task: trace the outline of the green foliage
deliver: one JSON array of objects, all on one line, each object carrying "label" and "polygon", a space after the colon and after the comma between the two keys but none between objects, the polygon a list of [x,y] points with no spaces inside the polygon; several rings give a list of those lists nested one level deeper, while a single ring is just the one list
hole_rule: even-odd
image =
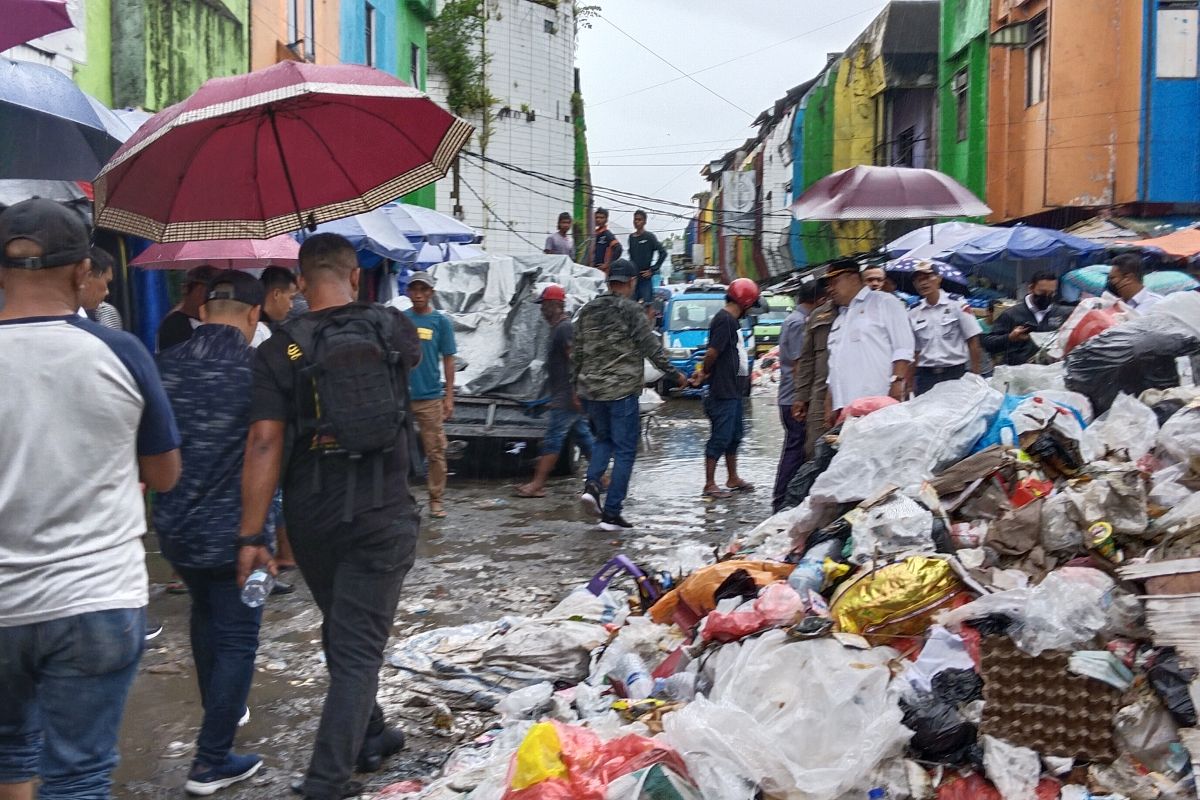
[{"label": "green foliage", "polygon": [[478,112],[486,117],[488,108],[494,101],[487,90],[485,74],[486,60],[483,44],[484,12],[481,0],[446,0],[441,6],[440,12],[428,29],[429,58],[446,79],[448,84],[447,101],[452,111],[460,115]]},{"label": "green foliage", "polygon": [[599,17],[602,9],[599,5],[590,4],[586,5],[578,3],[574,4],[574,14],[577,28],[591,29],[594,19]]}]

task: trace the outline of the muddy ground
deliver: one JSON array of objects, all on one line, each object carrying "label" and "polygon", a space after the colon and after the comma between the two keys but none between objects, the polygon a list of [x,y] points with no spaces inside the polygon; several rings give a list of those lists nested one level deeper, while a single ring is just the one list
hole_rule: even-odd
[{"label": "muddy ground", "polygon": [[[451,476],[447,520],[424,520],[417,563],[407,580],[392,634],[398,638],[431,628],[546,610],[620,551],[641,559],[664,555],[683,543],[718,544],[769,515],[770,491],[782,433],[773,397],[758,397],[749,404],[741,473],[759,487],[756,493],[714,502],[702,501],[703,448],[708,426],[697,400],[671,399],[648,428],[624,513],[638,528],[620,537],[597,528],[578,506],[579,479],[554,479],[544,500],[513,498],[510,487],[524,474],[517,456],[488,477]],[[296,593],[271,599],[265,612],[255,680],[250,697],[251,719],[238,735],[237,750],[262,754],[266,766],[253,781],[218,795],[233,800],[288,797],[288,783],[305,768],[327,685],[318,642],[320,617],[297,572],[292,572]],[[181,798],[201,715],[187,638],[188,597],[163,593],[170,569],[156,553],[150,556],[152,591],[150,614],[165,623],[164,633],[150,643],[127,707],[120,743],[121,759],[113,789],[117,798]],[[410,736],[409,747],[377,774],[361,776],[370,790],[435,774],[456,741],[472,736],[481,719],[440,719],[428,709],[393,709]],[[382,684],[396,686],[398,672],[385,664]]]}]

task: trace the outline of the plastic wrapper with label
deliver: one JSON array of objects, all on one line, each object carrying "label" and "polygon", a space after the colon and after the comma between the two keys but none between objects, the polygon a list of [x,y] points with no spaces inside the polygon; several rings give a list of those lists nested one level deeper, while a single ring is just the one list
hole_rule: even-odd
[{"label": "plastic wrapper with label", "polygon": [[894,637],[921,635],[932,623],[935,615],[964,593],[965,588],[947,561],[928,557],[911,557],[902,561],[875,569],[864,568],[837,588],[830,606],[830,613],[841,631],[859,634],[886,644]]}]

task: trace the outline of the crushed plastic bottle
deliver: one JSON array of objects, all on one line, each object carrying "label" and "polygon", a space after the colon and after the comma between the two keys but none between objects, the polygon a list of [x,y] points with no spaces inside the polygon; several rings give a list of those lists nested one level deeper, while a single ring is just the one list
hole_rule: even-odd
[{"label": "crushed plastic bottle", "polygon": [[241,599],[243,603],[252,608],[257,608],[263,606],[275,585],[275,578],[264,568],[258,568],[252,572],[245,582],[241,594]]},{"label": "crushed plastic bottle", "polygon": [[627,653],[620,658],[610,675],[624,685],[626,692],[626,696],[630,699],[644,699],[650,696],[655,687],[655,683],[645,662],[635,653]]},{"label": "crushed plastic bottle", "polygon": [[668,677],[655,680],[654,685],[653,696],[660,699],[690,702],[696,697],[696,674],[689,672],[681,672]]}]

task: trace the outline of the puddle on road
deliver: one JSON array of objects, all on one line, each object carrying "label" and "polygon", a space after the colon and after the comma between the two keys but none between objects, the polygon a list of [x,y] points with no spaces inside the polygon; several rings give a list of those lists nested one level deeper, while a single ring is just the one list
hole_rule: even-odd
[{"label": "puddle on road", "polygon": [[[665,405],[643,441],[624,514],[639,527],[621,536],[599,530],[578,505],[579,479],[556,479],[549,484],[547,499],[513,498],[511,488],[528,473],[468,480],[452,476],[447,493],[447,519],[424,522],[417,560],[402,595],[392,635],[404,636],[434,628],[545,610],[597,571],[614,553],[627,552],[635,559],[663,557],[682,544],[717,545],[769,515],[770,495],[781,437],[777,411],[772,398],[754,398],[747,411],[747,438],[740,457],[741,475],[758,486],[757,492],[713,503],[702,500],[703,450],[709,427],[697,400],[672,400]],[[237,750],[262,754],[267,764],[253,782],[220,793],[229,800],[289,797],[288,782],[306,766],[327,683],[320,655],[320,616],[297,573],[291,573],[298,592],[270,600],[265,613],[255,679],[250,698],[251,722],[238,733]],[[180,798],[201,715],[187,635],[188,597],[162,594],[171,569],[154,553],[149,562],[153,589],[149,612],[166,626],[162,635],[149,644],[128,703],[120,741],[121,763],[115,774],[114,795],[119,798]],[[430,709],[396,708],[410,740],[408,749],[377,774],[363,777],[372,788],[436,773],[454,742],[450,732],[427,725]],[[462,736],[477,719],[454,719],[452,728]],[[385,665],[383,675],[394,682],[395,670]]]}]

